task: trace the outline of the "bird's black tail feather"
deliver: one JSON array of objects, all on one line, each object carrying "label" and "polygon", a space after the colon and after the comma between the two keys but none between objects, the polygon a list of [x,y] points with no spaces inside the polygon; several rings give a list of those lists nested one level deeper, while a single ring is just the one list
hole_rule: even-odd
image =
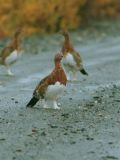
[{"label": "bird's black tail feather", "polygon": [[85,70],[84,68],[80,70],[81,73],[85,75],[89,75],[88,74]]},{"label": "bird's black tail feather", "polygon": [[37,103],[39,99],[35,97],[32,97],[32,98],[26,106],[27,107],[32,107]]}]

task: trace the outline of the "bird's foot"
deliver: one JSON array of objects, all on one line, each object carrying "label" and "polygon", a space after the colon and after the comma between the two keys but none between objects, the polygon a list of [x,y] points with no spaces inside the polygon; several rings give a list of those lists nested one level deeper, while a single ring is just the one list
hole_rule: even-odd
[{"label": "bird's foot", "polygon": [[67,81],[70,81],[71,80],[70,76],[67,75]]},{"label": "bird's foot", "polygon": [[61,108],[57,106],[54,106],[54,109],[56,109],[60,110]]},{"label": "bird's foot", "polygon": [[77,78],[73,78],[72,81],[75,81],[73,82],[77,81]]},{"label": "bird's foot", "polygon": [[45,100],[44,99],[42,100],[41,101],[44,109],[50,108],[47,104]]},{"label": "bird's foot", "polygon": [[10,76],[14,76],[15,75],[11,72],[10,68],[9,70],[7,70],[8,75]]},{"label": "bird's foot", "polygon": [[43,108],[46,108],[44,109],[51,108],[47,105],[44,105]]},{"label": "bird's foot", "polygon": [[60,110],[61,108],[58,106],[56,101],[54,101],[53,104],[53,108],[56,109]]},{"label": "bird's foot", "polygon": [[44,103],[43,108],[46,109],[50,108],[46,103],[45,105]]}]

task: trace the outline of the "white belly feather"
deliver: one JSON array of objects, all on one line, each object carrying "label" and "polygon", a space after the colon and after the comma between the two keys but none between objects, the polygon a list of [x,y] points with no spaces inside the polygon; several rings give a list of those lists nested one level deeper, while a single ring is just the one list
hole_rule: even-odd
[{"label": "white belly feather", "polygon": [[69,52],[66,57],[65,57],[63,61],[64,65],[69,65],[71,67],[76,67],[76,65],[75,61],[73,57]]},{"label": "white belly feather", "polygon": [[18,58],[17,51],[16,50],[14,51],[5,59],[5,63],[9,65],[10,64],[14,63]]},{"label": "white belly feather", "polygon": [[65,91],[66,87],[58,82],[57,81],[54,85],[50,85],[47,90],[46,92],[45,99],[51,100],[55,100]]}]

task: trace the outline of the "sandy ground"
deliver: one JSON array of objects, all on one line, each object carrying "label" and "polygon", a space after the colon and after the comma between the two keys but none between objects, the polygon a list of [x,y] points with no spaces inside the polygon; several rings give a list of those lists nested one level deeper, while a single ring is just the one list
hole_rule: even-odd
[{"label": "sandy ground", "polygon": [[[119,28],[117,32],[114,24],[109,29],[109,24],[105,24],[104,26],[95,30],[95,27],[75,33],[71,33],[73,41],[78,51],[80,51],[84,61],[84,66],[89,74],[88,78],[78,73],[78,81],[68,83],[67,90],[65,94],[58,100],[61,104],[61,110],[43,109],[41,104],[39,103],[32,109],[26,109],[25,107],[32,95],[33,90],[38,82],[42,78],[50,72],[54,65],[53,62],[53,58],[56,52],[58,52],[62,42],[62,37],[59,35],[52,35],[48,36],[34,37],[24,40],[23,47],[25,48],[25,52],[21,58],[12,68],[12,69],[16,76],[11,77],[7,76],[4,67],[0,67],[0,160],[77,160],[120,160],[120,43]],[[1,48],[7,40],[1,40]]]}]

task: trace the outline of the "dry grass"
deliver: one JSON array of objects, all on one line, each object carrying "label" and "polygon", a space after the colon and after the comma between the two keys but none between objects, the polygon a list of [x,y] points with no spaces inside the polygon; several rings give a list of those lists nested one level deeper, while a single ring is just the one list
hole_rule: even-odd
[{"label": "dry grass", "polygon": [[10,35],[13,30],[18,26],[24,26],[25,31],[26,35],[29,35],[33,33],[42,32],[54,32],[61,29],[62,28],[75,29],[84,24],[90,19],[93,18],[102,18],[109,17],[114,18],[119,17],[120,9],[120,0],[0,0],[0,36]]}]

